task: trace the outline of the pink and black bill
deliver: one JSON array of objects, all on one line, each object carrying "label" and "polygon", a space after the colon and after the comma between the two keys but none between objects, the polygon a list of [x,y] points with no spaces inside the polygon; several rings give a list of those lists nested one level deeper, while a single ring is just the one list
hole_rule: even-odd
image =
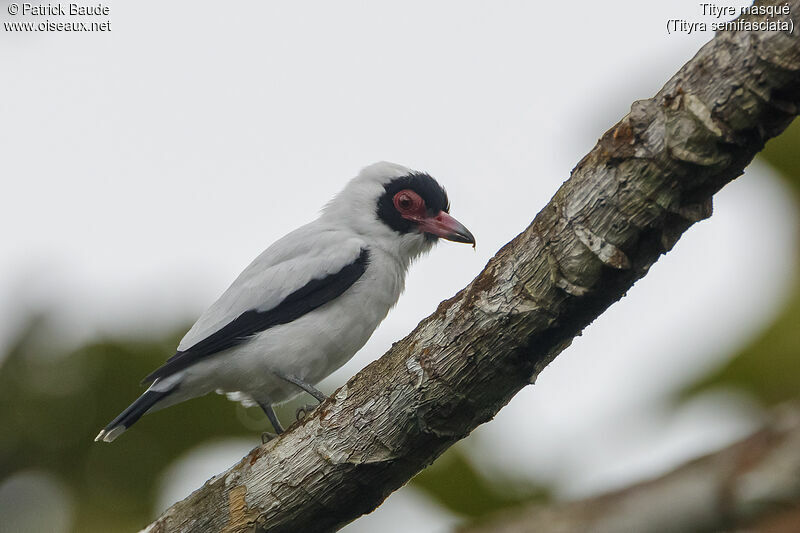
[{"label": "pink and black bill", "polygon": [[475,238],[468,229],[449,214],[449,201],[445,190],[430,175],[423,173],[414,173],[393,180],[385,186],[385,193],[378,199],[378,217],[391,228],[400,233],[421,232],[431,239],[443,238],[447,240],[475,245]]}]

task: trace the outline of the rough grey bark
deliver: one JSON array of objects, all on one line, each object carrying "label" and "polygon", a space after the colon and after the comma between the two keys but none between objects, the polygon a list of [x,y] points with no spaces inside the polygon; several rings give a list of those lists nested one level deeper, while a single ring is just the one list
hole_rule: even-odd
[{"label": "rough grey bark", "polygon": [[[210,480],[187,499],[172,506],[147,531],[332,531],[375,508],[390,494],[480,424],[490,420],[518,391],[528,384],[595,318],[626,293],[693,223],[711,215],[711,195],[739,175],[768,139],[782,132],[798,112],[800,101],[800,41],[796,34],[773,32],[734,32],[717,35],[651,99],[634,102],[630,112],[600,140],[526,230],[501,249],[469,286],[442,304],[409,335],[341,387],[309,417],[275,440],[254,450],[237,465]],[[793,13],[800,13],[800,0],[790,1]]]},{"label": "rough grey bark", "polygon": [[623,531],[642,533],[704,532],[723,531],[797,532],[800,524],[800,410],[795,406],[783,406],[765,427],[752,435],[720,451],[692,461],[661,477],[614,492],[589,499],[552,505],[540,505],[487,518],[485,523],[459,529],[459,533],[584,533],[615,533]]}]

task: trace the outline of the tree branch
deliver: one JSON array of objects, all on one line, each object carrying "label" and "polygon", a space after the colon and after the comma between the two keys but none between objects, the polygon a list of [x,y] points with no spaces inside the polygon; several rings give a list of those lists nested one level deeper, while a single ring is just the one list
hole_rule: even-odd
[{"label": "tree branch", "polygon": [[[634,102],[631,112],[605,134],[525,231],[501,249],[472,284],[442,304],[408,336],[346,383],[307,418],[279,438],[253,450],[242,461],[166,511],[147,531],[322,531],[336,529],[371,510],[454,443],[491,418],[523,387],[531,382],[593,320],[628,291],[691,225],[711,215],[711,196],[743,170],[768,139],[780,133],[798,112],[800,101],[800,38],[781,32],[728,32],[717,35],[651,99]],[[800,13],[800,0],[789,1],[793,13]]]},{"label": "tree branch", "polygon": [[[638,533],[669,533],[677,531],[796,531],[800,518],[800,410],[795,406],[782,406],[764,428],[725,449],[692,461],[661,477],[620,490],[589,499],[552,505],[539,505],[520,510],[504,512],[481,523],[460,529],[458,533],[596,532],[634,531]],[[791,526],[783,528],[776,526],[784,522]]]}]

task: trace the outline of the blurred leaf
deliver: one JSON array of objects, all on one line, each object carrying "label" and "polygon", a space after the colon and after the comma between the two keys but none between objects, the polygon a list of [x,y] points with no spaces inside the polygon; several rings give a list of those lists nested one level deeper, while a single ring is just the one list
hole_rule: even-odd
[{"label": "blurred leaf", "polygon": [[[98,431],[144,391],[137,381],[164,361],[177,344],[178,334],[151,341],[127,341],[109,340],[91,343],[65,355],[53,355],[46,347],[47,329],[41,320],[33,320],[0,363],[0,466],[0,480],[28,468],[43,469],[55,475],[68,487],[76,504],[74,529],[80,532],[137,530],[151,521],[161,472],[180,455],[206,440],[222,437],[239,436],[252,439],[254,447],[260,443],[259,431],[246,428],[237,416],[237,406],[216,395],[196,399],[144,417],[132,428],[112,444],[92,442]],[[267,425],[259,409],[247,413],[265,429]]]},{"label": "blurred leaf", "polygon": [[547,490],[516,480],[488,479],[482,475],[472,466],[467,457],[456,448],[451,448],[432,465],[413,478],[410,484],[426,493],[442,506],[457,514],[467,517],[476,518],[503,509],[537,501],[544,501],[548,499]]},{"label": "blurred leaf", "polygon": [[800,283],[796,283],[792,296],[788,304],[772,325],[719,369],[690,386],[681,393],[681,398],[685,399],[713,388],[722,387],[732,387],[750,394],[766,405],[772,405],[800,397]]},{"label": "blurred leaf", "polygon": [[[749,393],[767,406],[800,397],[800,256],[795,263],[795,279],[784,308],[771,325],[723,366],[682,391],[679,397],[684,400],[699,393],[718,387],[732,387]],[[796,120],[781,136],[770,141],[759,157],[769,163],[796,192],[795,199],[800,198],[800,121]]]},{"label": "blurred leaf", "polygon": [[800,120],[795,119],[793,123],[780,135],[767,143],[764,150],[757,156],[772,166],[796,191],[800,191]]}]

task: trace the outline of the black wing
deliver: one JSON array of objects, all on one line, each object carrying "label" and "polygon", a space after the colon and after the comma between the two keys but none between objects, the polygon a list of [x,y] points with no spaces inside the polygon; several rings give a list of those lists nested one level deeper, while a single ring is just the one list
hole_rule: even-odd
[{"label": "black wing", "polygon": [[337,272],[320,279],[314,279],[290,294],[274,308],[266,311],[250,310],[243,313],[219,330],[185,350],[176,352],[165,364],[144,378],[143,383],[149,383],[156,379],[171,375],[190,366],[200,359],[241,344],[257,333],[264,331],[274,326],[288,323],[333,300],[342,294],[364,274],[369,258],[369,251],[364,247],[355,261],[345,266]]}]

